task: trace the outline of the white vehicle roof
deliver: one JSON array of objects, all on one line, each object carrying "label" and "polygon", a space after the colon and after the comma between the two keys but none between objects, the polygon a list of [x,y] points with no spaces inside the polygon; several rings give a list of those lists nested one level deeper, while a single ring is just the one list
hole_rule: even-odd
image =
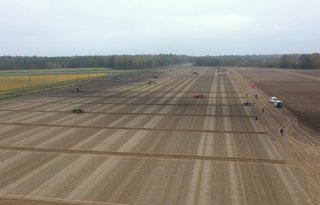
[{"label": "white vehicle roof", "polygon": [[274,102],[278,103],[282,103],[282,101],[278,100]]},{"label": "white vehicle roof", "polygon": [[270,97],[270,99],[277,99],[277,97]]}]

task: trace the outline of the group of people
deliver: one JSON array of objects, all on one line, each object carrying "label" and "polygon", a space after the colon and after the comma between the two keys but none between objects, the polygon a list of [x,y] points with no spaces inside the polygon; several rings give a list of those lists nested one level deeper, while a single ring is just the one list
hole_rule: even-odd
[{"label": "group of people", "polygon": [[[284,136],[284,129],[282,128],[279,129],[280,135],[280,136]],[[256,93],[255,95],[255,99],[258,99],[258,95]],[[263,109],[262,107],[261,112],[264,113],[265,111],[264,107]],[[248,94],[246,92],[246,98],[248,98]],[[256,115],[255,120],[258,120],[258,118]],[[273,141],[275,141],[275,138],[272,138]]]},{"label": "group of people", "polygon": [[[258,99],[258,95],[256,93],[255,95],[255,99]],[[248,98],[248,94],[246,92],[246,98]]]}]

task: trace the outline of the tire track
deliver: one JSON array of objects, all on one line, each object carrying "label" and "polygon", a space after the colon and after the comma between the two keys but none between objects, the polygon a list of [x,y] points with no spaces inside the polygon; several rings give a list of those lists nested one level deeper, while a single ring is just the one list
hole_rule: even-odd
[{"label": "tire track", "polygon": [[[250,115],[235,115],[211,114],[179,114],[159,113],[152,113],[132,112],[102,112],[88,111],[84,111],[86,112],[81,115],[88,114],[101,114],[120,115],[140,115],[159,116],[178,116],[195,117],[199,116],[200,117],[226,117],[245,118],[253,118],[256,116]],[[4,111],[5,112],[17,112],[36,113],[66,113],[70,114],[70,111],[59,111],[39,110],[16,110],[12,109],[8,110],[4,110],[0,109],[0,112]]]},{"label": "tire track", "polygon": [[154,128],[134,127],[113,127],[93,126],[87,126],[67,125],[57,125],[51,124],[31,123],[12,123],[0,122],[0,125],[7,125],[26,126],[33,126],[52,127],[56,127],[73,128],[77,128],[96,129],[107,129],[126,130],[136,130],[155,131],[163,131],[182,132],[198,132],[217,133],[224,133],[243,134],[250,134],[254,135],[261,134],[267,134],[266,132],[244,131],[221,130],[210,130],[190,129],[174,129],[158,128]]},{"label": "tire track", "polygon": [[[185,98],[189,98],[193,99],[195,97],[191,96],[183,96],[179,97],[175,96],[116,96],[92,95],[73,95],[75,96],[69,95],[60,95],[56,96],[47,96],[50,97],[55,97],[53,98],[60,97],[66,97],[70,98],[70,97],[74,98],[87,97],[100,97],[117,98],[130,98],[128,99],[135,98],[149,98],[151,99],[156,98],[154,99],[161,98],[159,99],[166,98],[178,98],[176,99]],[[234,98],[238,99],[239,98],[238,96],[234,97],[229,97],[225,96],[227,97],[205,97],[208,98]],[[168,92],[163,92],[166,93]],[[202,91],[201,93],[203,93]]]},{"label": "tire track", "polygon": [[165,158],[181,160],[180,159],[190,160],[194,160],[217,161],[224,161],[241,162],[254,163],[277,164],[285,164],[284,160],[269,159],[261,158],[253,158],[233,157],[226,156],[226,157],[211,156],[189,155],[185,155],[163,154],[148,153],[130,152],[122,152],[106,151],[84,150],[61,149],[36,148],[21,147],[1,146],[0,145],[0,149],[4,150],[15,151],[23,151],[36,152],[47,153],[70,154],[79,154],[84,155],[82,154],[95,155],[104,155],[123,156],[128,157],[151,158],[167,159]]},{"label": "tire track", "polygon": [[19,102],[26,103],[50,103],[61,104],[88,104],[107,105],[114,105],[112,104],[119,105],[151,105],[170,106],[238,106],[242,107],[246,105],[240,104],[198,104],[188,103],[174,104],[166,103],[168,104],[160,103],[126,103],[120,102],[122,103],[116,102],[76,102],[70,102],[52,101],[43,102],[39,101],[21,101]]},{"label": "tire track", "polygon": [[[237,92],[232,91],[228,92],[214,92],[198,90],[192,91],[111,91],[105,90],[107,91],[95,91],[93,92],[104,93],[192,93],[196,92],[207,93],[239,93]],[[84,91],[89,93],[91,92],[89,91]],[[47,96],[50,97],[54,97],[52,96]],[[177,86],[175,85],[177,84],[173,85],[173,86]],[[174,78],[173,80],[175,80]]]},{"label": "tire track", "polygon": [[83,201],[75,200],[71,200],[54,198],[40,197],[30,196],[12,195],[8,195],[0,194],[0,204],[4,203],[10,205],[23,205],[27,204],[38,205],[45,204],[43,203],[50,205],[127,205],[125,204],[113,203],[101,202],[87,201],[81,200]]}]

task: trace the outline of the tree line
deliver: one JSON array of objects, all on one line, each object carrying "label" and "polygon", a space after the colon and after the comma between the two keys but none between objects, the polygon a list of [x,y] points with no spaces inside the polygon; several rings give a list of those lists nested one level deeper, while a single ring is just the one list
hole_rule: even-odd
[{"label": "tree line", "polygon": [[117,69],[141,69],[155,67],[160,67],[190,62],[197,66],[228,66],[251,67],[288,68],[301,68],[305,69],[320,68],[320,53],[314,53],[312,54],[297,54],[275,55],[242,55],[208,56],[194,57],[183,55],[164,54],[156,55],[123,55],[101,56],[83,56],[61,57],[39,57],[35,56],[31,57],[14,56],[0,56],[0,70],[29,69],[40,69],[63,68],[76,68],[101,67]]},{"label": "tree line", "polygon": [[309,69],[320,68],[320,54],[318,53],[315,53],[311,54],[293,55],[282,55],[280,59],[280,66],[278,67],[285,68],[300,68]]},{"label": "tree line", "polygon": [[35,56],[31,57],[11,56],[0,56],[0,70],[28,69],[40,69],[63,68],[76,68],[101,67],[117,69],[140,69],[165,66],[184,63],[188,62],[188,57],[182,55],[164,54],[159,55],[124,55],[102,56],[84,56],[62,57],[39,57]]},{"label": "tree line", "polygon": [[228,66],[251,67],[255,67],[278,68],[300,68],[307,69],[320,68],[320,53],[314,53],[312,54],[297,54],[275,55],[250,55],[242,56],[238,55],[216,56],[207,56],[192,58],[192,62],[197,66]]}]

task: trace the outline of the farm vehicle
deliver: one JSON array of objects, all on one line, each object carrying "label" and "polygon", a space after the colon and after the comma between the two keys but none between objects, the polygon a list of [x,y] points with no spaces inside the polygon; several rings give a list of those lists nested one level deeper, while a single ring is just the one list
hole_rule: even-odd
[{"label": "farm vehicle", "polygon": [[71,111],[73,111],[71,112],[75,114],[84,113],[84,111],[79,107],[73,107]]},{"label": "farm vehicle", "polygon": [[192,97],[197,98],[204,98],[206,97],[202,94],[196,94]]}]

